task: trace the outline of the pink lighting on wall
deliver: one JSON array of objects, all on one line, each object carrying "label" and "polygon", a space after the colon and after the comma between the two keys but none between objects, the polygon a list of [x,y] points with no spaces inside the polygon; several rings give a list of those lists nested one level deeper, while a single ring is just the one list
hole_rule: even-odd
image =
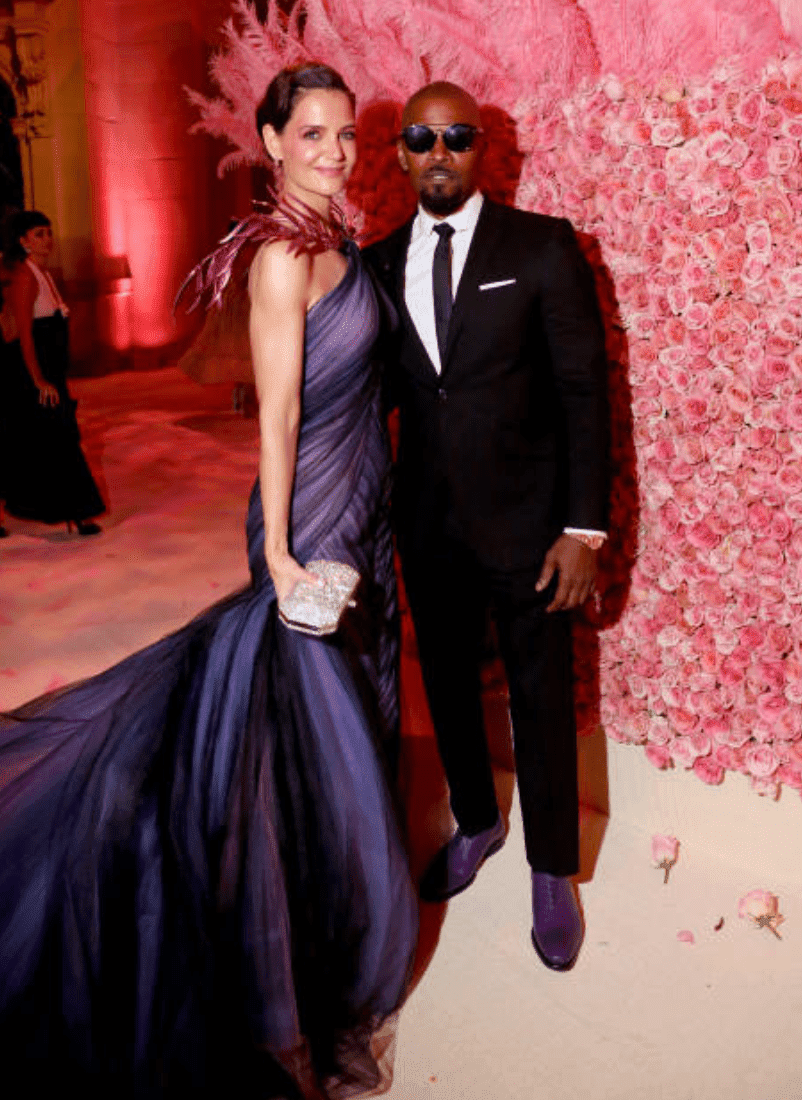
[{"label": "pink lighting on wall", "polygon": [[[94,246],[98,284],[97,335],[100,343],[119,352],[165,348],[184,335],[187,320],[173,318],[172,302],[183,277],[224,227],[232,210],[224,198],[234,187],[216,182],[209,140],[188,134],[194,118],[182,88],[203,84],[209,45],[203,31],[216,30],[228,10],[226,2],[200,3],[195,0],[174,0],[168,5],[146,5],[130,0],[81,0],[82,30],[90,168],[92,188]],[[223,200],[219,217],[210,214],[210,204]]]}]

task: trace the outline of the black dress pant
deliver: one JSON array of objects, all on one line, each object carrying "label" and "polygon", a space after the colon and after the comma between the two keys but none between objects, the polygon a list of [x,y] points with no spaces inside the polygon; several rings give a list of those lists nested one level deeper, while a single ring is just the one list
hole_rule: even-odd
[{"label": "black dress pant", "polygon": [[452,811],[461,831],[472,835],[494,824],[498,812],[481,703],[480,665],[489,608],[493,614],[509,688],[516,766],[527,856],[533,870],[568,876],[578,871],[578,810],[576,733],[573,700],[570,613],[544,611],[554,593],[554,583],[543,594],[534,591],[541,567],[501,572],[482,565],[458,537],[440,532],[434,537],[430,527],[425,538],[401,548],[404,579],[417,636],[422,671],[441,758],[449,785]]}]

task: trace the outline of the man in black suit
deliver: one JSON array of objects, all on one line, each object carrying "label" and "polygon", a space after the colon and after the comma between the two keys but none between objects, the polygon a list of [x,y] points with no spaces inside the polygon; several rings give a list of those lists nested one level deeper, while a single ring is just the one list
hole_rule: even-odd
[{"label": "man in black suit", "polygon": [[606,522],[607,424],[604,339],[592,277],[568,221],[515,210],[484,199],[475,184],[482,140],[479,110],[473,98],[457,86],[442,82],[420,89],[405,107],[397,155],[420,201],[415,218],[367,251],[368,260],[396,303],[402,320],[389,369],[400,409],[400,440],[394,499],[398,542],[431,713],[448,783],[457,830],[423,875],[421,897],[441,901],[470,886],[484,860],[503,845],[505,834],[496,799],[480,701],[480,660],[488,607],[492,610],[507,676],[527,857],[532,870],[533,944],[545,964],[561,971],[573,965],[582,941],[582,924],[571,876],[578,871],[578,809],[570,615],[591,593]]}]

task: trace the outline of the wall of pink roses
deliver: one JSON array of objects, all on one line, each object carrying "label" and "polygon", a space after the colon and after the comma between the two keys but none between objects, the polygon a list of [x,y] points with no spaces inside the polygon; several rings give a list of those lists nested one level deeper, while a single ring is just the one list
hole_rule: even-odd
[{"label": "wall of pink roses", "polygon": [[240,2],[212,70],[223,94],[214,100],[194,95],[202,129],[233,141],[232,163],[261,159],[250,121],[268,75],[288,61],[317,56],[340,68],[360,98],[361,160],[348,195],[369,239],[390,230],[411,211],[410,193],[394,159],[399,104],[427,79],[448,78],[472,90],[483,105],[488,144],[483,187],[495,197],[572,220],[596,274],[609,343],[613,473],[610,540],[603,554],[599,596],[577,628],[578,718],[584,732],[601,725],[614,740],[641,745],[656,768],[690,768],[704,783],[719,784],[729,769],[747,774],[757,793],[776,797],[783,785],[802,791],[802,56],[802,19],[791,4],[771,0],[661,3],[645,0],[615,5],[557,0],[436,2],[308,0],[285,17],[273,6],[264,25]]}]

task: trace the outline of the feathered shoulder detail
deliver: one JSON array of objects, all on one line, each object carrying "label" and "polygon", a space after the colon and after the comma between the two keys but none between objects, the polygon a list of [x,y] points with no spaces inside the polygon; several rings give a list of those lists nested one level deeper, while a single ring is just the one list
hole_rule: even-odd
[{"label": "feathered shoulder detail", "polygon": [[240,221],[219,243],[216,248],[191,270],[177,294],[176,305],[189,290],[193,294],[186,311],[191,312],[200,304],[220,306],[224,292],[236,268],[241,269],[241,261],[247,257],[249,266],[257,247],[264,243],[287,241],[293,255],[316,255],[329,250],[339,249],[354,236],[340,208],[332,203],[330,220],[325,219],[316,211],[299,200],[283,198],[271,194],[267,202],[254,202],[260,209]]}]

